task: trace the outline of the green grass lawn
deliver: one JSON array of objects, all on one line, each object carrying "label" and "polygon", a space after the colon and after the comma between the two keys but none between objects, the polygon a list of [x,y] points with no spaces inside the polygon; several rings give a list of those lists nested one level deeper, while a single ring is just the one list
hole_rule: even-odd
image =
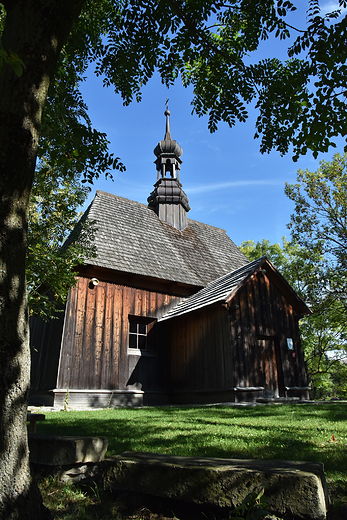
[{"label": "green grass lawn", "polygon": [[143,451],[186,456],[203,456],[229,458],[253,458],[310,461],[323,462],[329,485],[343,497],[347,497],[347,403],[334,402],[325,404],[295,404],[249,407],[215,406],[197,407],[152,407],[136,409],[122,408],[93,411],[65,412],[46,412],[46,421],[37,424],[37,431],[45,434],[88,436],[106,436],[109,441],[108,457],[128,450]]},{"label": "green grass lawn", "polygon": [[331,476],[336,472],[347,473],[347,403],[329,403],[316,405],[297,404],[293,405],[244,407],[215,406],[205,407],[170,407],[130,409],[126,408],[98,410],[97,411],[53,412],[46,413],[46,421],[37,423],[37,432],[60,435],[105,436],[109,441],[108,457],[128,450],[143,451],[186,456],[204,456],[230,458],[253,458],[315,461],[324,463],[326,473]]}]

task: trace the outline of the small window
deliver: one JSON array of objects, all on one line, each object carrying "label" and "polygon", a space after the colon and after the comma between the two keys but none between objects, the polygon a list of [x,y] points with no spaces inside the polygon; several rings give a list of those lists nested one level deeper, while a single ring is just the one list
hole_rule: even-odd
[{"label": "small window", "polygon": [[147,323],[140,318],[129,318],[129,349],[135,349],[144,351],[147,350]]}]

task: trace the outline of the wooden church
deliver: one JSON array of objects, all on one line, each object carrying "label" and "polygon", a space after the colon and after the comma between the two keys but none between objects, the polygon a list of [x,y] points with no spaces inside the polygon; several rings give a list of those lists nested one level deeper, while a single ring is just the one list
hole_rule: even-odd
[{"label": "wooden church", "polygon": [[98,190],[83,218],[94,222],[97,255],[78,268],[78,284],[71,290],[63,312],[49,323],[36,318],[31,319],[32,365],[31,403],[61,407],[67,398],[71,407],[139,406],[149,404],[233,402],[285,398],[310,398],[298,324],[299,319],[310,311],[266,257],[250,263],[223,230],[187,218],[190,203],[179,179],[182,149],[171,136],[169,122],[170,111],[166,110],[166,136],[155,148],[157,181],[146,205]]}]

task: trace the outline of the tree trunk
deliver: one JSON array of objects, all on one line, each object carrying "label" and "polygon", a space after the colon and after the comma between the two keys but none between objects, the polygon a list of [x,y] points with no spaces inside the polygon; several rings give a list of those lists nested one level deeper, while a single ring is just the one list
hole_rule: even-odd
[{"label": "tree trunk", "polygon": [[27,402],[30,380],[30,360],[28,318],[25,273],[26,239],[29,201],[33,181],[41,118],[48,88],[56,70],[58,56],[84,4],[84,0],[3,0],[7,13],[2,43],[5,50],[15,52],[23,61],[25,65],[22,76],[18,78],[9,65],[5,65],[0,78],[0,361],[0,519],[39,520],[50,516],[44,507],[37,488],[30,475],[26,424]]}]

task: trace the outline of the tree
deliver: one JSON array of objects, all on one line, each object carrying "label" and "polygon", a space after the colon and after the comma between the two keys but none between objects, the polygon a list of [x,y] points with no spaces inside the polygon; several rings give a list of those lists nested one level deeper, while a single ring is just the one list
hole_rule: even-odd
[{"label": "tree", "polygon": [[[77,266],[84,263],[85,258],[92,258],[94,250],[93,241],[94,229],[91,223],[81,222],[79,209],[86,199],[89,193],[89,189],[82,185],[78,176],[72,179],[61,179],[52,172],[43,174],[41,170],[36,176],[33,186],[29,212],[26,271],[26,277],[30,315],[35,315],[45,319],[50,319],[65,301],[70,289],[76,282],[75,270]],[[63,245],[70,234],[68,247]]]},{"label": "tree", "polygon": [[[121,93],[127,103],[135,97],[140,98],[140,85],[145,84],[155,68],[159,70],[165,83],[170,86],[180,75],[185,86],[192,85],[194,90],[193,109],[199,116],[208,114],[210,131],[215,131],[222,120],[233,126],[237,120],[243,122],[248,118],[247,106],[254,102],[259,114],[256,121],[256,137],[261,137],[260,151],[265,152],[275,149],[284,155],[293,145],[294,159],[311,149],[314,156],[334,145],[334,137],[346,134],[346,93],[345,36],[347,17],[339,17],[338,11],[322,16],[318,0],[309,0],[306,27],[302,18],[300,27],[292,27],[290,15],[297,9],[291,1],[230,0],[226,2],[190,0],[186,2],[175,0],[164,2],[132,0],[125,5],[124,20],[118,38],[106,41],[101,61],[97,67],[98,73],[105,72],[111,76],[104,81],[108,84],[112,81],[116,91]],[[258,48],[260,43],[270,37],[288,41],[288,60],[282,62],[274,56],[255,63],[248,56]],[[153,31],[159,32],[156,42],[150,36]],[[339,0],[339,7],[346,7],[347,1]],[[110,45],[114,51],[111,55],[105,52]]]},{"label": "tree", "polygon": [[[339,366],[341,360],[346,361],[347,356],[347,243],[347,156],[336,154],[331,162],[322,161],[316,172],[298,170],[297,183],[293,185],[287,184],[284,192],[295,204],[294,212],[289,225],[293,239],[311,255],[317,255],[322,259],[317,263],[316,270],[320,269],[320,275],[315,286],[315,290],[311,291],[314,296],[312,303],[314,312],[311,320],[305,326],[304,334],[307,338],[306,356],[311,367],[312,376],[317,376],[323,373],[330,373],[332,367]],[[345,366],[341,365],[338,370],[343,373]],[[314,329],[315,335],[311,334]]]},{"label": "tree", "polygon": [[267,256],[301,298],[311,307],[315,305],[319,291],[318,287],[321,281],[324,263],[322,254],[319,252],[313,252],[307,248],[301,246],[294,240],[289,240],[283,237],[282,244],[271,244],[269,240],[265,239],[256,243],[250,240],[241,243],[240,248],[251,262],[262,256]]},{"label": "tree", "polygon": [[4,66],[0,78],[0,140],[1,144],[0,159],[0,191],[1,195],[0,216],[1,272],[0,297],[1,307],[0,326],[1,377],[0,400],[1,419],[0,424],[0,513],[3,518],[44,518],[46,514],[38,498],[34,481],[30,479],[26,426],[26,414],[30,369],[30,356],[28,338],[28,313],[25,277],[26,240],[29,204],[34,174],[42,113],[50,81],[54,75],[59,54],[81,9],[83,1],[55,2],[2,2],[7,10],[2,39],[3,48],[22,57],[25,68],[20,75],[10,66]]},{"label": "tree", "polygon": [[347,301],[346,297],[347,287],[347,155],[341,156],[337,153],[331,162],[322,161],[318,170],[314,172],[298,170],[297,184],[292,185],[286,183],[285,194],[296,204],[289,226],[293,237],[298,244],[312,252],[320,253],[325,258],[327,277],[328,281],[325,285],[325,292],[324,297],[332,301],[338,301],[343,309],[347,313]]},{"label": "tree", "polygon": [[333,397],[347,397],[347,385],[342,381],[346,380],[347,372],[347,339],[346,335],[347,331],[346,325],[338,307],[330,306],[326,307],[322,301],[319,309],[314,310],[312,315],[301,320],[300,327],[308,374],[311,386],[311,390],[310,394],[312,399],[319,399]]},{"label": "tree", "polygon": [[[91,181],[99,162],[94,160],[99,141],[89,126],[67,125],[58,110],[50,121],[48,113],[43,125],[42,115],[48,95],[53,102],[47,106],[53,111],[62,107],[62,99],[67,106],[80,112],[67,123],[84,118],[77,85],[88,62],[96,61],[96,72],[122,96],[125,103],[141,98],[140,89],[157,69],[165,83],[170,86],[180,74],[185,85],[192,84],[194,88],[193,106],[198,115],[208,113],[210,130],[214,131],[222,118],[231,125],[247,117],[246,105],[255,100],[260,113],[257,123],[257,134],[262,135],[261,150],[277,149],[283,154],[293,142],[295,154],[304,153],[309,147],[315,153],[328,147],[336,134],[345,135],[345,87],[344,39],[346,19],[320,17],[318,1],[311,0],[307,27],[289,50],[292,57],[284,65],[274,58],[248,65],[248,53],[257,49],[259,42],[270,34],[281,39],[289,37],[290,27],[284,18],[294,7],[290,1],[189,0],[2,0],[0,15],[0,173],[0,354],[1,358],[0,419],[0,513],[3,518],[43,518],[45,513],[38,500],[29,470],[26,425],[26,410],[29,382],[30,363],[25,265],[29,208],[41,130],[49,137],[47,149],[53,159],[61,157],[66,166],[73,164],[82,175]],[[106,149],[104,156],[107,168],[119,166],[116,158],[107,157]],[[48,124],[60,120],[64,132],[58,133]],[[313,77],[317,79],[314,93],[307,88]],[[305,48],[309,51],[303,60],[299,56]],[[79,135],[80,144],[76,146],[75,135]]]}]

